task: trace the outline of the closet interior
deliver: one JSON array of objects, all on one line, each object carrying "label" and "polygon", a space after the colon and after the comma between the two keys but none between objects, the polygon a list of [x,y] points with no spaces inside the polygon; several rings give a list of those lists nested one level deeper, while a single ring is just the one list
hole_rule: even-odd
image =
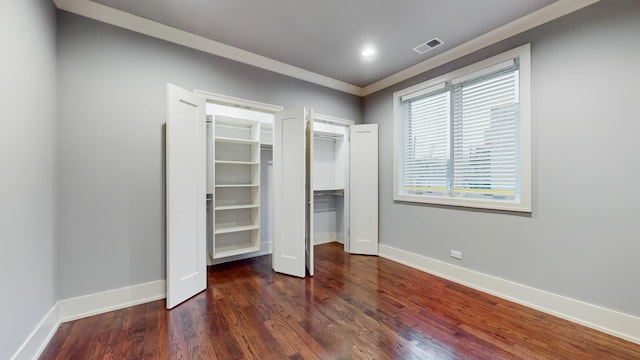
[{"label": "closet interior", "polygon": [[315,116],[313,126],[313,157],[312,161],[313,173],[313,189],[314,243],[319,244],[331,242],[338,242],[344,244],[348,235],[349,193],[349,169],[348,165],[349,157],[349,143],[348,130],[349,122],[332,122],[321,116]]}]

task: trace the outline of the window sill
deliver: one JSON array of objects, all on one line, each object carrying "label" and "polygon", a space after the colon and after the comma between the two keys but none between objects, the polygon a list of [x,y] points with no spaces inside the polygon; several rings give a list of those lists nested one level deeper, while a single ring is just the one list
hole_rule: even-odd
[{"label": "window sill", "polygon": [[480,209],[497,210],[528,213],[532,213],[530,202],[522,199],[519,201],[497,200],[491,199],[474,199],[454,197],[434,196],[424,195],[394,194],[393,200],[399,202],[406,202],[428,204],[451,206],[473,208]]}]

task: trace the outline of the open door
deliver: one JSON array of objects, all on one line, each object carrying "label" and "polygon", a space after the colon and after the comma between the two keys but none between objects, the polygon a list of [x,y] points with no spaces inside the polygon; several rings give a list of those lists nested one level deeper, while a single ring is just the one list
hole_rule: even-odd
[{"label": "open door", "polygon": [[206,119],[204,98],[167,83],[166,163],[166,266],[167,290],[166,307],[170,309],[196,294],[206,289],[206,160]]},{"label": "open door", "polygon": [[305,250],[305,262],[307,271],[311,277],[314,275],[314,198],[313,169],[313,158],[314,139],[313,118],[313,110],[309,110],[306,121],[306,187],[305,191],[306,201],[306,217]]},{"label": "open door", "polygon": [[306,199],[306,113],[305,108],[282,111],[276,114],[274,128],[273,155],[274,187],[274,242],[272,260],[272,266],[274,271],[298,277],[305,277],[305,237],[306,227],[305,223]]},{"label": "open door", "polygon": [[349,252],[356,254],[377,255],[378,250],[378,124],[365,124],[363,125],[351,125],[350,130],[350,159],[349,163],[350,197],[349,207],[350,238]]}]

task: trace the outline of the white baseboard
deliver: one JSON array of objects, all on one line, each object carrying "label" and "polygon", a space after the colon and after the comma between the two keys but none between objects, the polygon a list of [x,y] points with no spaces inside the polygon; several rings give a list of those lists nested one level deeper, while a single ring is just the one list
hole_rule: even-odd
[{"label": "white baseboard", "polygon": [[99,314],[165,298],[166,294],[165,279],[146,283],[87,295],[58,301],[49,311],[10,359],[17,360],[37,359],[42,353],[55,333],[61,323]]},{"label": "white baseboard", "polygon": [[39,323],[10,359],[13,360],[25,360],[36,359],[40,356],[60,325],[58,310],[58,303],[56,303],[48,312]]},{"label": "white baseboard", "polygon": [[316,232],[314,234],[314,245],[319,245],[328,243],[337,242],[343,244],[344,242],[344,234],[341,232],[318,232],[316,228]]},{"label": "white baseboard", "polygon": [[334,239],[336,238],[324,238],[326,239],[322,239],[315,241],[314,240],[314,245],[319,245],[331,243],[335,242],[339,242]]},{"label": "white baseboard", "polygon": [[61,322],[66,322],[111,311],[162,299],[166,297],[166,290],[165,279],[151,282],[77,297],[62,300],[58,302],[59,312],[59,318]]},{"label": "white baseboard", "polygon": [[502,298],[594,329],[635,343],[640,344],[640,318],[635,316],[623,313],[527,286],[467,269],[438,260],[385,245],[379,244],[379,256],[417,269],[434,275]]},{"label": "white baseboard", "polygon": [[[386,258],[437,276],[520,304],[603,332],[635,343],[640,344],[640,318],[577,300],[470,270],[438,260],[419,255],[389,246],[379,244],[379,256]],[[44,317],[10,359],[12,360],[35,359],[39,357],[55,333],[61,323],[166,298],[166,290],[165,279],[151,282],[73,298],[58,301]],[[271,242],[259,252],[266,254],[271,253]],[[250,256],[258,256],[256,252]]]}]

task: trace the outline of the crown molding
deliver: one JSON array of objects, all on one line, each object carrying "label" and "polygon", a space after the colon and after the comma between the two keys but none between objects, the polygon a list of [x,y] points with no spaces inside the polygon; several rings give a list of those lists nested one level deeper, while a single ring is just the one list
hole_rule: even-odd
[{"label": "crown molding", "polygon": [[354,85],[319,74],[247,51],[200,36],[147,19],[88,0],[54,0],[55,4],[59,9],[139,33],[201,51],[264,69],[287,76],[295,78],[354,95],[361,96],[362,88]]},{"label": "crown molding", "polygon": [[59,9],[132,31],[239,62],[350,94],[364,97],[481,49],[595,3],[601,0],[559,0],[543,8],[522,17],[449,50],[364,87],[351,84],[231,46],[147,19],[88,0],[53,0]]},{"label": "crown molding", "polygon": [[601,0],[559,0],[547,6],[513,21],[507,24],[488,32],[460,45],[399,72],[364,87],[361,96],[366,96],[435,68],[511,37],[558,18],[597,2]]}]

